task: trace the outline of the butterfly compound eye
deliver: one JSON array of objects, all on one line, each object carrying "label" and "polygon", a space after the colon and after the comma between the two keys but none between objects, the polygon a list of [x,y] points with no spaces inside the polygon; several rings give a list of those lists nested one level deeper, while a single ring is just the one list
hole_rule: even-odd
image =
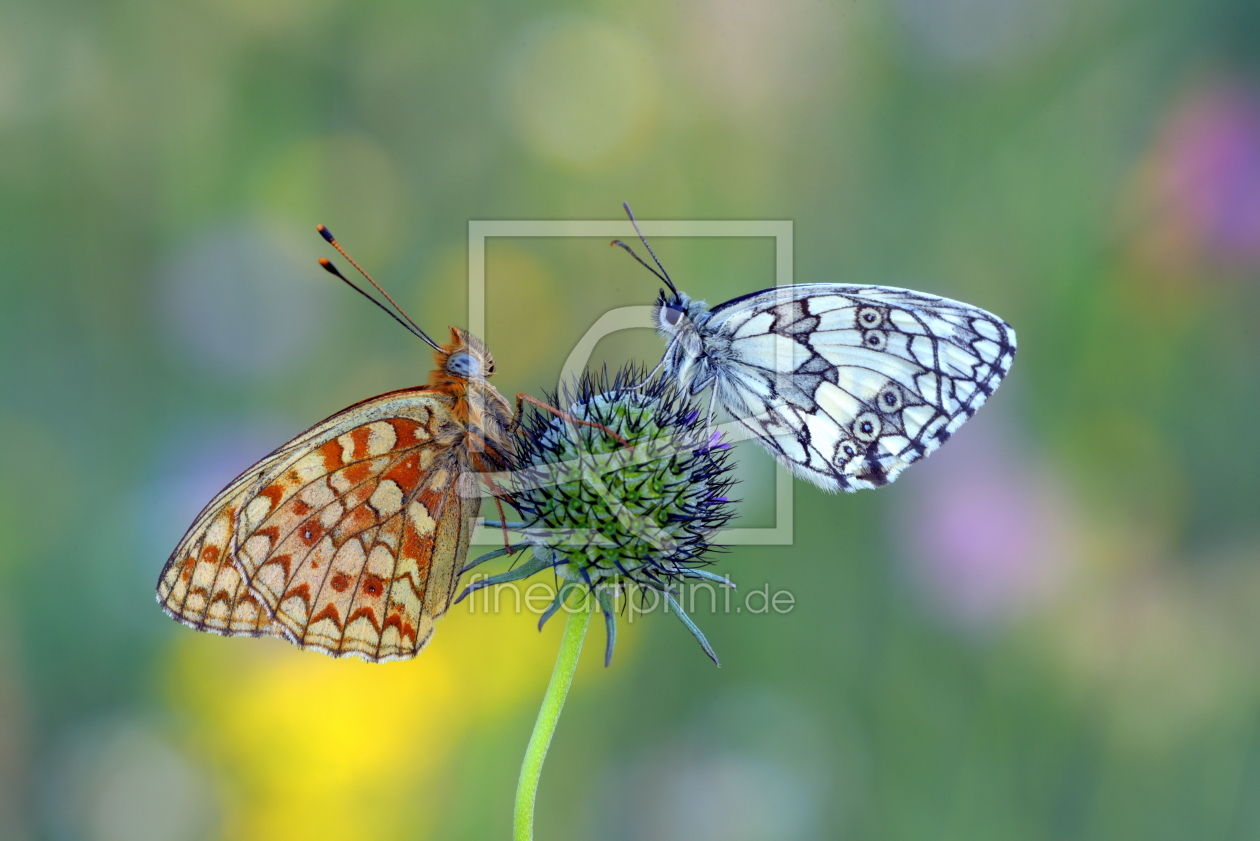
[{"label": "butterfly compound eye", "polygon": [[481,373],[480,364],[477,359],[470,354],[463,352],[451,354],[447,361],[446,368],[449,373],[466,378],[476,376]]},{"label": "butterfly compound eye", "polygon": [[673,307],[667,306],[663,310],[663,316],[667,324],[671,326],[676,326],[681,318],[682,314],[682,311]]}]

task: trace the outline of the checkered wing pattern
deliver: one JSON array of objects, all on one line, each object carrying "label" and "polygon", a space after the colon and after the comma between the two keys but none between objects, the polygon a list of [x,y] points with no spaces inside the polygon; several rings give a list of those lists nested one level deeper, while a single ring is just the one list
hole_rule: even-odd
[{"label": "checkered wing pattern", "polygon": [[466,430],[452,412],[453,399],[435,391],[411,389],[375,397],[333,416],[287,444],[245,472],[207,506],[166,563],[159,582],[158,598],[166,612],[185,625],[224,635],[283,636],[298,645],[337,656],[352,655],[375,662],[414,657],[429,640],[435,623],[452,601],[480,497],[461,488]]},{"label": "checkered wing pattern", "polygon": [[816,284],[774,288],[719,305],[697,331],[711,370],[715,399],[789,469],[826,489],[851,491],[882,486],[895,480],[904,468],[935,451],[986,401],[1009,371],[1017,348],[1014,330],[1000,318],[971,305],[910,290],[889,287]]}]

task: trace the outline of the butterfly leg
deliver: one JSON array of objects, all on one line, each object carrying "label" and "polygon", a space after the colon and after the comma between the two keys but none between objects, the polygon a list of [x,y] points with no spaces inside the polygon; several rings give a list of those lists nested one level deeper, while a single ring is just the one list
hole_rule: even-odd
[{"label": "butterfly leg", "polygon": [[500,497],[495,493],[494,501],[499,514],[505,548],[511,548],[508,531],[506,524],[506,518],[501,503]]},{"label": "butterfly leg", "polygon": [[522,404],[526,402],[546,411],[567,422],[575,424],[585,425],[601,430],[616,440],[624,447],[631,448],[631,444],[612,429],[600,424],[579,419],[525,393],[518,393],[516,399],[516,414],[514,418],[514,423],[518,428],[522,410]]},{"label": "butterfly leg", "polygon": [[487,469],[475,453],[471,453],[474,464],[478,471],[478,476],[481,482],[486,486],[494,500],[499,516],[499,522],[502,532],[505,548],[510,548],[511,544],[506,523],[506,517],[500,500],[508,494],[489,477]]},{"label": "butterfly leg", "polygon": [[627,391],[637,391],[642,389],[648,385],[652,380],[662,369],[667,361],[664,356],[659,364],[651,372],[650,371],[638,385],[628,388]]}]

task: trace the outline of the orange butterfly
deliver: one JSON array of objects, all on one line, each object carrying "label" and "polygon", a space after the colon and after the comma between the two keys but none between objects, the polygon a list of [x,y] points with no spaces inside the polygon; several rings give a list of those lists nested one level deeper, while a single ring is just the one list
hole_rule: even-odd
[{"label": "orange butterfly", "polygon": [[[293,439],[244,472],[204,508],[164,566],[157,587],[158,600],[169,616],[196,629],[227,636],[274,636],[335,656],[354,655],[373,662],[412,658],[422,650],[453,598],[480,505],[474,474],[503,469],[508,458],[514,415],[507,401],[486,379],[494,373],[494,361],[481,340],[452,327],[450,344],[439,346],[412,322],[407,327],[435,348],[436,367],[425,386],[384,393],[345,409]],[[362,293],[324,259],[323,266]],[[319,231],[347,257],[326,229]]]}]

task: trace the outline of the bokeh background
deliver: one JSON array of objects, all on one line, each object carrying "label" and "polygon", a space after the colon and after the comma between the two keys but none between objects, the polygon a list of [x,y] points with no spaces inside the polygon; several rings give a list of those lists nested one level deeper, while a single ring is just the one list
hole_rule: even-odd
[{"label": "bokeh background", "polygon": [[[239,470],[310,424],[367,395],[424,381],[426,349],[315,266],[329,252],[312,228],[323,221],[432,333],[465,322],[469,219],[619,219],[624,199],[645,219],[792,219],[796,280],[898,284],[959,298],[999,313],[1017,328],[1021,350],[1006,385],[944,449],[889,488],[836,497],[797,483],[794,546],[738,547],[717,564],[743,587],[793,591],[790,613],[697,615],[724,662],[715,669],[671,616],[627,624],[611,669],[589,645],[542,780],[540,839],[1242,839],[1260,836],[1260,329],[1260,7],[1247,0],[709,0],[535,4],[319,0],[5,0],[0,6],[0,349],[0,840],[106,841],[507,838],[516,771],[556,649],[559,622],[540,635],[530,614],[452,612],[419,660],[383,666],[333,660],[274,641],[202,636],[165,618],[151,595],[161,563],[202,504]],[[487,333],[504,393],[550,389],[572,344],[609,307],[650,302],[654,279],[603,240],[502,240],[489,243]],[[654,244],[684,290],[715,303],[773,282],[773,241],[660,239]],[[768,455],[741,454],[745,525],[770,525]],[[656,360],[661,343],[646,331],[602,342],[596,361]]]}]

